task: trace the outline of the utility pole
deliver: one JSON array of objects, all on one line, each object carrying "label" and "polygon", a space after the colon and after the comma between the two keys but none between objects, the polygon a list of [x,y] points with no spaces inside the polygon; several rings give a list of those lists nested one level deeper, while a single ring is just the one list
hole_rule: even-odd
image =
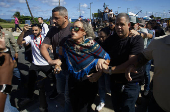
[{"label": "utility pole", "polygon": [[90,9],[90,20],[91,18],[91,5],[93,2],[90,3],[90,8],[87,9]]},{"label": "utility pole", "polygon": [[26,3],[31,16],[34,22],[35,25],[36,22],[33,16],[30,8],[27,0],[26,1]]},{"label": "utility pole", "polygon": [[129,9],[131,8],[127,8],[127,15],[128,13],[128,9]]},{"label": "utility pole", "polygon": [[60,5],[60,0],[59,1],[59,7]]},{"label": "utility pole", "polygon": [[119,10],[119,8],[120,8],[122,7],[118,7],[118,9],[117,14]]}]

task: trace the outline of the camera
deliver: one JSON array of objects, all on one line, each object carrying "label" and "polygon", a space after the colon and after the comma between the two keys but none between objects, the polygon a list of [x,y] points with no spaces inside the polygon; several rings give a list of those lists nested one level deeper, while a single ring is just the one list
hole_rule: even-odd
[{"label": "camera", "polygon": [[25,24],[31,25],[31,21],[29,20],[25,20]]}]

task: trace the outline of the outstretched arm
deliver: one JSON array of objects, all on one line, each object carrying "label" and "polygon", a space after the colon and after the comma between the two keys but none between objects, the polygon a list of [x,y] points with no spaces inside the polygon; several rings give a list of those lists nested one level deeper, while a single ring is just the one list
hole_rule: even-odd
[{"label": "outstretched arm", "polygon": [[60,59],[58,59],[52,60],[47,50],[50,46],[51,45],[47,44],[43,43],[40,48],[40,51],[42,55],[47,61],[50,65],[56,65],[60,66],[61,64],[61,63]]},{"label": "outstretched arm", "polygon": [[[5,53],[4,52],[5,48],[6,49],[5,45],[5,41],[4,37],[5,39],[5,35],[3,32],[2,38],[0,35],[0,50],[1,54],[0,52],[0,57],[4,56],[4,60],[5,58],[4,62],[0,67],[0,85],[6,84],[11,85],[12,81],[13,72],[14,66],[14,64],[10,55],[11,54]],[[0,112],[3,112],[4,110],[5,103],[7,95],[1,92],[0,93]]]}]

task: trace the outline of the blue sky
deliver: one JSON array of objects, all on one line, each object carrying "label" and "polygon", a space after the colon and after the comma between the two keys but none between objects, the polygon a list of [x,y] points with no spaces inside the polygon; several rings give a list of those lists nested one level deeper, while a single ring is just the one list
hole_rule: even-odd
[{"label": "blue sky", "polygon": [[[79,2],[80,4],[81,15],[83,15],[83,18],[90,18],[90,9],[87,9],[90,7],[90,3],[93,2],[91,5],[91,11],[92,13],[96,13],[98,9],[99,9],[103,10],[103,6],[104,2],[108,5],[108,8],[113,10],[113,12],[118,11],[119,13],[122,12],[127,12],[127,7],[128,9],[129,7],[128,12],[131,12],[136,14],[138,11],[142,10],[142,13],[139,13],[138,16],[140,17],[147,16],[145,15],[150,16],[153,12],[154,16],[170,17],[170,0],[60,0],[61,5],[62,6],[66,7],[68,11],[68,16],[72,18],[72,19],[76,19],[78,18],[80,14],[79,9]],[[12,15],[17,11],[19,11],[21,15],[26,15],[30,16],[25,0],[0,0],[0,18],[5,19],[12,19]],[[49,18],[52,14],[51,11],[54,7],[58,6],[58,2],[59,0],[28,0],[28,2],[29,4],[34,17],[42,17],[45,19]]]}]

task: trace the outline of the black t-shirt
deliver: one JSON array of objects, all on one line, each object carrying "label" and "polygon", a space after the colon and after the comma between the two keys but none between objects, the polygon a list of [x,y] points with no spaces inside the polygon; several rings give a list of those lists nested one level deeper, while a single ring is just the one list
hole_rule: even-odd
[{"label": "black t-shirt", "polygon": [[[105,50],[110,56],[111,57],[110,66],[116,66],[122,64],[128,60],[129,60],[129,55],[136,55],[144,50],[144,45],[143,38],[140,36],[139,35],[134,37],[127,37],[123,39],[117,36],[116,32],[113,36],[111,36],[105,40],[103,48],[105,49]],[[133,82],[139,82],[143,80],[143,70],[144,69],[140,68],[136,71],[138,71],[138,74],[135,74],[131,73],[132,81]],[[115,74],[111,75],[111,80],[119,81],[120,82],[124,82],[126,83],[127,81],[125,77],[125,73],[121,73],[119,74]]]},{"label": "black t-shirt", "polygon": [[[71,37],[71,33],[70,28],[72,24],[70,23],[69,23],[66,28],[62,29],[56,27],[52,27],[47,34],[44,40],[43,39],[43,43],[47,44],[52,45],[53,49],[54,58],[56,59],[58,58],[58,54],[56,54],[56,47],[63,46],[64,42],[69,38]],[[66,70],[67,69],[67,65],[66,64],[65,59],[62,59],[62,66],[61,64],[62,69]]]}]

